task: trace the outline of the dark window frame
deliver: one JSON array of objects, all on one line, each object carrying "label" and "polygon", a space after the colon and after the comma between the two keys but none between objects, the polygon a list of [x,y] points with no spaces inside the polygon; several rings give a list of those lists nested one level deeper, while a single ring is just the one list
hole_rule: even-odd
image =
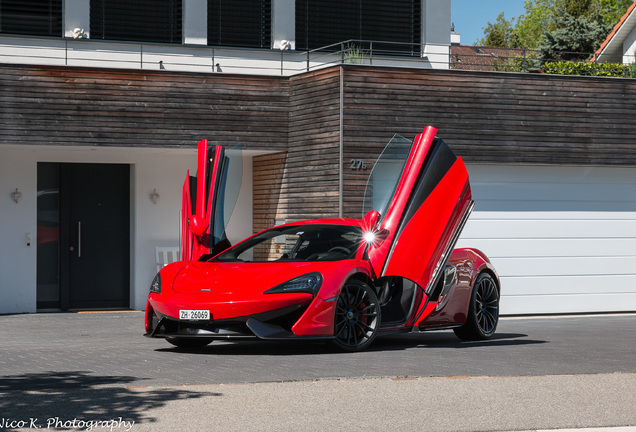
[{"label": "dark window frame", "polygon": [[0,3],[0,33],[7,34],[15,34],[33,36],[58,37],[63,37],[63,31],[62,25],[63,19],[63,9],[62,0],[2,0]]},{"label": "dark window frame", "polygon": [[[421,0],[402,0],[389,2],[378,0],[322,0],[318,2],[310,0],[296,0],[296,50],[311,50],[325,47],[347,40],[355,40],[374,41],[373,50],[419,56],[421,52],[422,33],[421,28]],[[338,51],[341,47],[335,46],[328,51]],[[367,44],[363,49],[369,49]]]},{"label": "dark window frame", "polygon": [[271,36],[272,9],[271,0],[208,0],[208,46],[240,47],[245,48],[270,49],[272,45]]},{"label": "dark window frame", "polygon": [[178,44],[183,44],[183,15],[182,0],[166,0],[159,3],[152,0],[90,0],[90,13],[91,39],[102,40]]}]

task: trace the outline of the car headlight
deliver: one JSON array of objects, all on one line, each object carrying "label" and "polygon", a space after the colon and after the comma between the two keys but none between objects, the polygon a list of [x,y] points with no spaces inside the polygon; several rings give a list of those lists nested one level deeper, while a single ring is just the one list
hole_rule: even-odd
[{"label": "car headlight", "polygon": [[161,293],[161,278],[160,273],[157,273],[152,282],[150,288],[150,292],[159,293]]},{"label": "car headlight", "polygon": [[311,273],[300,276],[285,282],[265,291],[264,294],[294,293],[299,293],[303,292],[312,294],[314,297],[318,292],[322,282],[322,275],[316,272],[315,273]]}]

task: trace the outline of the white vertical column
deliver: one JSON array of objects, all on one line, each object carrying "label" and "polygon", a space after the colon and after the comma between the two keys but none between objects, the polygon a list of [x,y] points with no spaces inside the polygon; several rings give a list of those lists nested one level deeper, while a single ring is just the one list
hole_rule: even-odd
[{"label": "white vertical column", "polygon": [[450,43],[451,11],[451,2],[447,0],[422,0],[421,7],[422,11],[421,32],[423,56],[427,56],[433,69],[449,69]]},{"label": "white vertical column", "polygon": [[86,38],[90,37],[90,2],[85,0],[64,0],[63,13],[63,22],[64,36],[71,38]]},{"label": "white vertical column", "polygon": [[272,49],[284,49],[295,50],[295,0],[272,0]]},{"label": "white vertical column", "polygon": [[200,45],[207,45],[208,41],[207,34],[207,20],[208,16],[207,5],[207,0],[183,0],[183,44]]}]

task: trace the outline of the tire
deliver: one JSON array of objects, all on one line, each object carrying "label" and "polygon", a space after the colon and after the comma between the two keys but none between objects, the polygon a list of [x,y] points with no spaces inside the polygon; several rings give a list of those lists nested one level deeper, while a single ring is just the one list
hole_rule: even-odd
[{"label": "tire", "polygon": [[171,344],[179,348],[184,349],[192,349],[201,348],[208,345],[211,341],[206,339],[194,338],[167,338],[166,340]]},{"label": "tire", "polygon": [[499,293],[496,283],[491,275],[487,273],[481,273],[476,279],[471,296],[467,320],[464,326],[454,329],[455,334],[461,339],[466,340],[485,340],[491,338],[495,331],[498,323],[499,315]]},{"label": "tire", "polygon": [[381,320],[380,307],[376,294],[372,288],[364,282],[354,279],[346,282],[337,300],[334,324],[334,343],[337,348],[343,351],[351,352],[364,350],[371,344],[377,335]]}]

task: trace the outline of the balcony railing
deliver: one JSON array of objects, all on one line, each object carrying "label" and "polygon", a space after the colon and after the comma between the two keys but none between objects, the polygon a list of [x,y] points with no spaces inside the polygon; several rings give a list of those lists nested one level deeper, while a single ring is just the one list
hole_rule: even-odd
[{"label": "balcony railing", "polygon": [[457,69],[524,73],[535,72],[605,76],[633,77],[636,73],[634,65],[620,65],[583,61],[576,65],[562,60],[575,53],[558,53],[559,59],[541,59],[538,51],[462,46],[408,44],[383,41],[349,40],[307,51],[238,48],[109,41],[82,39],[69,39],[0,35],[0,63],[9,63],[85,67],[201,72],[206,73],[233,73],[289,76],[341,64],[346,64],[434,69]]}]

